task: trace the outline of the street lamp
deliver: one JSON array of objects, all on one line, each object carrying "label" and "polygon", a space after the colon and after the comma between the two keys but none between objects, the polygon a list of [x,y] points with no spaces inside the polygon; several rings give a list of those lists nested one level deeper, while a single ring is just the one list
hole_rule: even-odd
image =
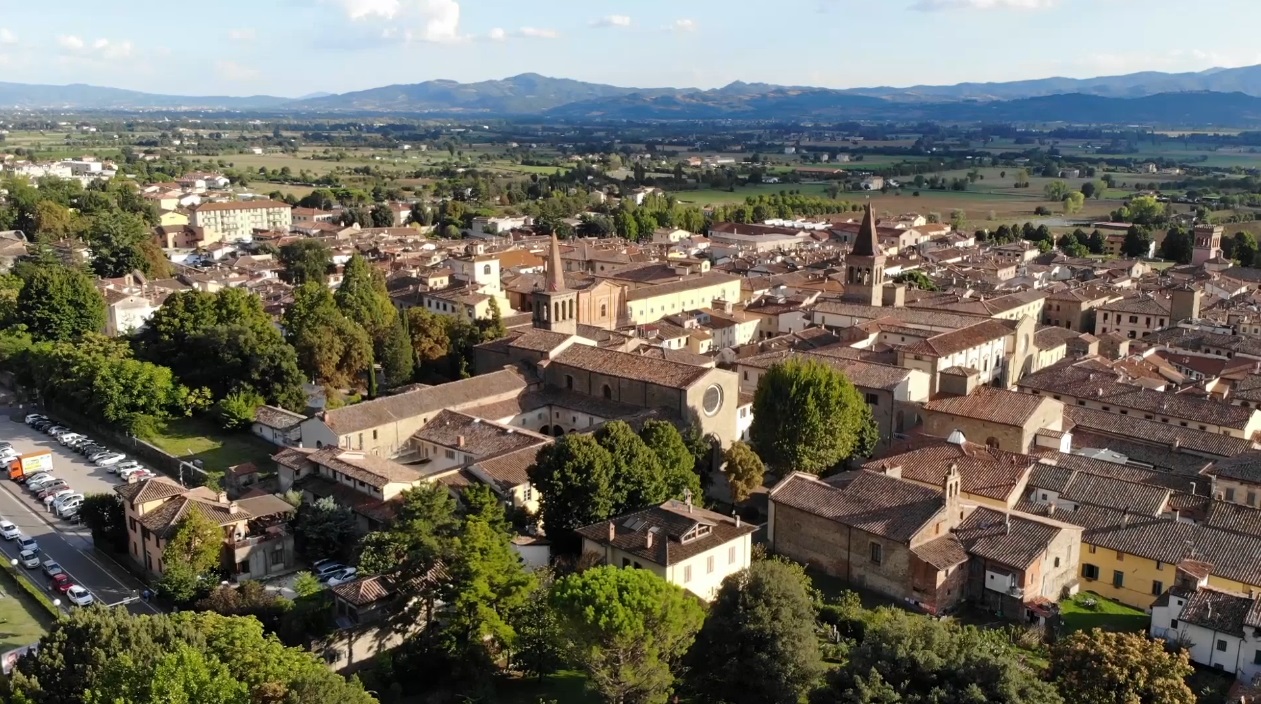
[{"label": "street lamp", "polygon": [[11,558],[10,560],[10,564],[14,567],[16,568],[18,566],[19,562],[17,558]]},{"label": "street lamp", "polygon": [[53,599],[52,603],[55,607],[60,608],[61,604],[61,603],[60,599]]}]

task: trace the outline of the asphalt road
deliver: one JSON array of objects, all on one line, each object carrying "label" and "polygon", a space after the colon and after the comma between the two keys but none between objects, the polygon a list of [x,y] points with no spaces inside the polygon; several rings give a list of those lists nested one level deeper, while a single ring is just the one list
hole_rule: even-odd
[{"label": "asphalt road", "polygon": [[[93,546],[90,532],[83,526],[62,521],[26,492],[22,485],[0,477],[0,515],[16,524],[24,534],[36,539],[46,559],[51,558],[60,564],[76,583],[88,589],[100,603],[111,605],[136,597],[144,587],[142,583],[108,557],[98,553]],[[48,448],[54,451],[53,474],[66,480],[72,488],[85,494],[112,492],[121,480],[60,445],[57,441],[28,427],[19,419],[15,423],[0,418],[0,440],[11,442],[18,452]],[[142,600],[134,600],[126,605],[134,614],[159,613],[157,609]],[[0,540],[0,550],[6,560],[17,558],[17,543]],[[38,585],[47,588],[49,580],[39,568],[26,571]]]}]

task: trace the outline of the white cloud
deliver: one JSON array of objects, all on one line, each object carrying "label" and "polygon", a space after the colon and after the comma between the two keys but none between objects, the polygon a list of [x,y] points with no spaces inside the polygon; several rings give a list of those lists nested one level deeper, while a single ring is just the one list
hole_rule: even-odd
[{"label": "white cloud", "polygon": [[5,28],[0,28],[0,45],[11,45],[17,43],[17,36],[11,31]]},{"label": "white cloud", "polygon": [[493,41],[504,41],[507,37],[507,32],[501,28],[493,28],[488,32],[487,38]]},{"label": "white cloud", "polygon": [[98,38],[89,42],[82,38],[75,35],[62,35],[57,38],[57,45],[62,49],[62,58],[69,60],[117,60],[134,56],[135,48],[131,41],[114,41],[104,38]]},{"label": "white cloud", "polygon": [[253,42],[256,38],[256,30],[252,28],[236,28],[228,31],[228,39],[232,41],[241,42]]},{"label": "white cloud", "polygon": [[677,32],[694,32],[697,28],[697,23],[691,19],[683,18],[675,21],[668,29]]},{"label": "white cloud", "polygon": [[958,10],[1034,10],[1047,9],[1057,5],[1059,0],[919,0],[911,5],[911,9],[928,12]]},{"label": "white cloud", "polygon": [[552,29],[530,27],[526,26],[519,29],[514,35],[524,38],[551,39],[556,39],[560,36],[558,32]]},{"label": "white cloud", "polygon": [[245,82],[257,80],[261,75],[260,71],[251,67],[246,66],[230,60],[221,60],[216,63],[216,70],[219,76],[226,80],[232,81]]},{"label": "white cloud", "polygon": [[393,41],[449,43],[467,41],[470,37],[460,32],[461,7],[457,0],[334,0],[352,21],[376,24],[381,24],[379,38]]},{"label": "white cloud", "polygon": [[631,18],[626,15],[619,15],[613,14],[593,21],[591,25],[595,27],[612,27],[625,28],[630,26],[632,22]]}]

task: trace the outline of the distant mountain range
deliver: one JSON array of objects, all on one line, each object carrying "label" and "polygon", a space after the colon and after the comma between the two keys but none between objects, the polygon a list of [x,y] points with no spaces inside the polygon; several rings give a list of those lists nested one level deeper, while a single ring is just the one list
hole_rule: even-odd
[{"label": "distant mountain range", "polygon": [[82,110],[188,110],[305,113],[372,113],[509,116],[539,116],[561,120],[851,119],[1042,121],[1232,125],[1261,123],[1261,67],[1257,66],[1176,74],[1149,72],[1086,79],[1052,78],[1001,83],[965,83],[949,86],[876,87],[841,90],[736,82],[719,89],[669,88],[630,88],[524,74],[505,79],[468,83],[444,80],[381,87],[340,94],[314,93],[295,99],[270,96],[171,96],[78,84],[61,86],[0,83],[0,109],[16,107]]}]

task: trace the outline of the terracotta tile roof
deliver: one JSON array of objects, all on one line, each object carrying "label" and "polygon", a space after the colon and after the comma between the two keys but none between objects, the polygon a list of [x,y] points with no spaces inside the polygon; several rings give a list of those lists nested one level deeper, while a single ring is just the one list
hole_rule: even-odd
[{"label": "terracotta tile roof", "polygon": [[1162,316],[1170,316],[1170,305],[1168,300],[1155,298],[1146,295],[1108,303],[1101,305],[1097,310],[1139,315]]},{"label": "terracotta tile roof", "polygon": [[[1129,415],[1118,415],[1113,413],[1065,405],[1065,419],[1072,422],[1074,433],[1091,433],[1095,435],[1115,436],[1121,439],[1159,446],[1166,450],[1183,450],[1221,457],[1231,457],[1252,449],[1252,444],[1248,440],[1155,421],[1150,421]],[[1148,463],[1158,464],[1159,459]]]},{"label": "terracotta tile roof", "polygon": [[915,443],[915,449],[888,455],[864,464],[862,469],[883,474],[885,468],[900,468],[900,476],[904,479],[937,488],[941,486],[951,464],[957,465],[960,473],[960,488],[965,493],[1008,502],[1026,483],[1026,478],[1038,460],[1031,456],[1008,452],[973,443],[958,445],[936,438],[925,437]]},{"label": "terracotta tile roof", "polygon": [[802,473],[794,473],[777,484],[770,492],[770,501],[791,507],[898,542],[908,543],[915,534],[943,510],[944,502],[941,492],[912,482],[863,471],[851,473],[844,486],[837,486]]},{"label": "terracotta tile roof", "polygon": [[842,355],[849,355],[852,351],[845,347],[844,351],[821,349],[809,351],[783,350],[770,352],[739,360],[738,364],[759,369],[768,369],[776,364],[791,358],[817,361],[841,372],[856,386],[861,388],[891,390],[903,383],[910,374],[910,370],[900,367],[857,360]]},{"label": "terracotta tile roof", "polygon": [[139,518],[140,523],[163,539],[169,538],[174,533],[182,519],[192,511],[196,511],[217,525],[226,525],[255,517],[238,503],[235,514],[229,505],[192,497],[187,495],[179,495]]},{"label": "terracotta tile roof", "polygon": [[[644,286],[627,291],[625,298],[627,302],[639,301],[657,297],[670,295],[737,282],[740,278],[727,274],[712,271],[698,276],[685,277],[677,281]],[[712,301],[697,301],[697,308],[710,305]]]},{"label": "terracotta tile roof", "polygon": [[1013,333],[1011,321],[993,320],[986,320],[963,328],[939,334],[922,341],[907,346],[906,353],[939,356],[948,356],[1003,338]]},{"label": "terracotta tile roof", "polygon": [[304,415],[273,406],[265,405],[257,408],[255,412],[254,421],[267,427],[279,430],[287,430],[299,424],[306,419]]},{"label": "terracotta tile roof", "polygon": [[551,438],[524,429],[507,426],[456,411],[442,410],[411,437],[412,439],[457,449],[478,459],[501,454],[528,447],[536,447],[549,442]]},{"label": "terracotta tile roof", "polygon": [[925,309],[880,307],[827,299],[821,299],[809,308],[817,312],[848,316],[868,320],[887,317],[896,319],[911,327],[964,328],[986,319],[982,316],[957,314]]},{"label": "terracotta tile roof", "polygon": [[1058,536],[1063,528],[1015,514],[1002,512],[985,507],[977,507],[954,530],[954,536],[968,553],[1019,570],[1024,570],[1042,555],[1051,541]]},{"label": "terracotta tile roof", "polygon": [[534,464],[538,453],[545,443],[535,445],[508,452],[479,461],[469,469],[474,473],[484,475],[494,481],[501,491],[505,492],[529,483],[528,468]]},{"label": "terracotta tile roof", "polygon": [[955,536],[951,535],[934,540],[911,548],[912,552],[923,561],[940,570],[944,570],[962,564],[968,560],[968,554]]},{"label": "terracotta tile roof", "polygon": [[1048,406],[1056,406],[1063,407],[1061,403],[1045,397],[986,386],[982,386],[975,389],[973,393],[967,396],[945,397],[924,404],[925,411],[935,412],[999,424],[1023,427],[1039,411]]},{"label": "terracotta tile roof", "polygon": [[413,483],[422,479],[423,475],[421,470],[368,453],[351,451],[329,446],[308,455],[307,459],[311,462],[331,469],[374,487],[380,488],[392,483]]},{"label": "terracotta tile roof", "polygon": [[1215,631],[1243,637],[1245,624],[1252,609],[1256,606],[1257,600],[1251,597],[1205,588],[1200,588],[1190,595],[1179,617],[1181,621]]},{"label": "terracotta tile roof", "polygon": [[554,357],[552,363],[612,377],[619,377],[674,388],[687,388],[711,372],[708,368],[637,355],[581,345],[573,345]]},{"label": "terracotta tile roof", "polygon": [[282,208],[287,210],[291,207],[286,203],[270,200],[252,200],[250,201],[240,201],[205,203],[190,208],[190,212],[200,212],[267,209],[277,209]]},{"label": "terracotta tile roof", "polygon": [[[602,545],[610,545],[658,565],[669,566],[726,544],[756,531],[758,527],[745,523],[737,524],[733,519],[708,510],[688,506],[682,502],[671,500],[665,503],[577,529],[579,535]],[[614,539],[609,539],[609,524],[613,525]],[[704,533],[693,537],[693,531]]]},{"label": "terracotta tile roof", "polygon": [[1204,524],[1213,527],[1251,535],[1261,538],[1261,510],[1243,505],[1222,501],[1210,501]]},{"label": "terracotta tile roof", "polygon": [[135,483],[127,483],[115,486],[114,490],[124,502],[136,504],[142,504],[162,500],[185,493],[186,489],[167,477],[154,477]]},{"label": "terracotta tile roof", "polygon": [[389,501],[374,498],[332,480],[316,475],[307,475],[294,482],[294,489],[310,493],[318,498],[333,498],[337,503],[373,520],[387,522],[393,520],[402,504],[401,496]]},{"label": "terracotta tile roof", "polygon": [[384,576],[375,575],[336,585],[331,590],[335,596],[354,606],[364,606],[374,602],[386,599],[393,594],[393,588]]},{"label": "terracotta tile roof", "polygon": [[1213,476],[1247,482],[1261,484],[1261,450],[1250,450],[1231,457],[1217,460],[1213,465],[1204,471],[1204,473]]},{"label": "terracotta tile roof", "polygon": [[1064,500],[1082,504],[1088,504],[1116,510],[1126,510],[1146,516],[1155,516],[1163,511],[1170,495],[1169,490],[1082,472],[1077,472],[1061,496]]},{"label": "terracotta tile roof", "polygon": [[314,448],[286,448],[271,457],[278,464],[285,467],[296,470],[300,470],[306,467],[309,461],[308,457],[316,451]]},{"label": "terracotta tile roof", "polygon": [[520,371],[512,368],[391,396],[386,396],[346,407],[325,411],[322,416],[323,421],[338,435],[370,429],[403,419],[411,418],[449,408],[457,409],[469,405],[475,405],[490,397],[523,391],[530,385]]}]

